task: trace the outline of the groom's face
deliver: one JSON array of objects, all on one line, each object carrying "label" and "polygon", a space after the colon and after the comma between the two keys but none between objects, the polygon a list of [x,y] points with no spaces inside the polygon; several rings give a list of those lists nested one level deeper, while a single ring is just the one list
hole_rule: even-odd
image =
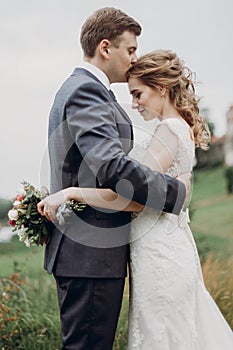
[{"label": "groom's face", "polygon": [[137,60],[136,52],[137,48],[137,37],[133,32],[125,31],[119,38],[116,44],[111,46],[109,51],[110,57],[110,79],[111,83],[116,82],[127,82],[127,73],[129,69]]}]

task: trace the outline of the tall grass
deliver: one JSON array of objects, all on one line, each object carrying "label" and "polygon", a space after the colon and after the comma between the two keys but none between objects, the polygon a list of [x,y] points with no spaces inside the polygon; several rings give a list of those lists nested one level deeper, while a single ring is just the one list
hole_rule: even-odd
[{"label": "tall grass", "polygon": [[[8,243],[0,244],[0,350],[55,350],[60,349],[61,345],[59,315],[55,285],[53,278],[43,271],[43,249],[35,247],[28,249],[14,237],[12,241]],[[233,207],[233,196],[226,195],[223,171],[220,167],[219,169],[197,172],[195,176],[193,199],[191,204],[192,212],[191,225],[201,258],[204,280],[207,288],[219,307],[227,321],[233,329],[233,227],[232,217]],[[129,293],[127,281],[113,350],[125,350],[127,342],[128,297]]]},{"label": "tall grass", "polygon": [[114,343],[113,348],[113,350],[126,350],[128,331],[128,316],[129,296],[129,281],[127,277],[124,291],[124,295],[122,303],[122,307],[117,329]]},{"label": "tall grass", "polygon": [[[41,275],[38,280],[25,278],[20,273],[14,273],[7,278],[0,278],[0,340],[1,350],[55,350],[60,349],[61,345],[59,316],[55,286],[54,281],[45,274]],[[210,293],[216,302],[228,323],[233,328],[233,259],[226,261],[217,260],[210,254],[202,266],[205,284]],[[114,344],[113,350],[125,350],[127,342],[128,294],[128,280],[127,280],[118,327]]]},{"label": "tall grass", "polygon": [[212,296],[227,321],[233,330],[233,257],[225,261],[217,260],[210,254],[207,258],[205,262],[202,266],[203,275],[206,287]]},{"label": "tall grass", "polygon": [[27,280],[18,273],[14,273],[8,278],[1,278],[0,283],[0,288],[1,292],[0,299],[0,339],[1,350],[52,350],[59,349],[61,344],[60,335],[60,327],[56,299],[56,295],[53,283],[47,278],[42,278],[39,280]]}]

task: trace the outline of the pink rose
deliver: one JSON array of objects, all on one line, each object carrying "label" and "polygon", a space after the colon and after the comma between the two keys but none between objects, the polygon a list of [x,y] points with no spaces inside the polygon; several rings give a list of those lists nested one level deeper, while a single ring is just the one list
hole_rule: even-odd
[{"label": "pink rose", "polygon": [[8,221],[10,225],[14,227],[16,225],[16,221],[12,220],[10,220]]},{"label": "pink rose", "polygon": [[18,201],[22,202],[25,197],[25,195],[21,194],[19,196],[18,194],[15,198],[16,201]]}]

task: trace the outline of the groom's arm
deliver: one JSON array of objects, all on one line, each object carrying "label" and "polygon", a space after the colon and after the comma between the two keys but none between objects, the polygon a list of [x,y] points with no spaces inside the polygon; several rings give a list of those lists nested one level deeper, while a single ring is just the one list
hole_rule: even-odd
[{"label": "groom's arm", "polygon": [[[116,113],[116,109],[111,106],[105,95],[108,91],[101,91],[100,84],[90,83],[78,89],[67,104],[66,108],[68,127],[85,162],[96,177],[101,188],[102,187],[109,188],[121,195],[147,206],[153,207],[158,210],[179,214],[184,202],[186,192],[184,184],[170,177],[154,171],[127,156],[122,149],[122,144],[119,138],[119,132],[116,124],[117,120]],[[131,129],[127,123],[123,127]]]}]

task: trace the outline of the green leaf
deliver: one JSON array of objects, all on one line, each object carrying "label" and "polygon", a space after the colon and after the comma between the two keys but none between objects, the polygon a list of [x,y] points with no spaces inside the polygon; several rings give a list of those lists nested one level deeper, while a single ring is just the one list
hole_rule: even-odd
[{"label": "green leaf", "polygon": [[29,203],[26,214],[26,218],[29,219],[30,219],[30,212],[32,207],[32,203]]},{"label": "green leaf", "polygon": [[39,220],[31,220],[29,221],[33,224],[39,224]]}]

